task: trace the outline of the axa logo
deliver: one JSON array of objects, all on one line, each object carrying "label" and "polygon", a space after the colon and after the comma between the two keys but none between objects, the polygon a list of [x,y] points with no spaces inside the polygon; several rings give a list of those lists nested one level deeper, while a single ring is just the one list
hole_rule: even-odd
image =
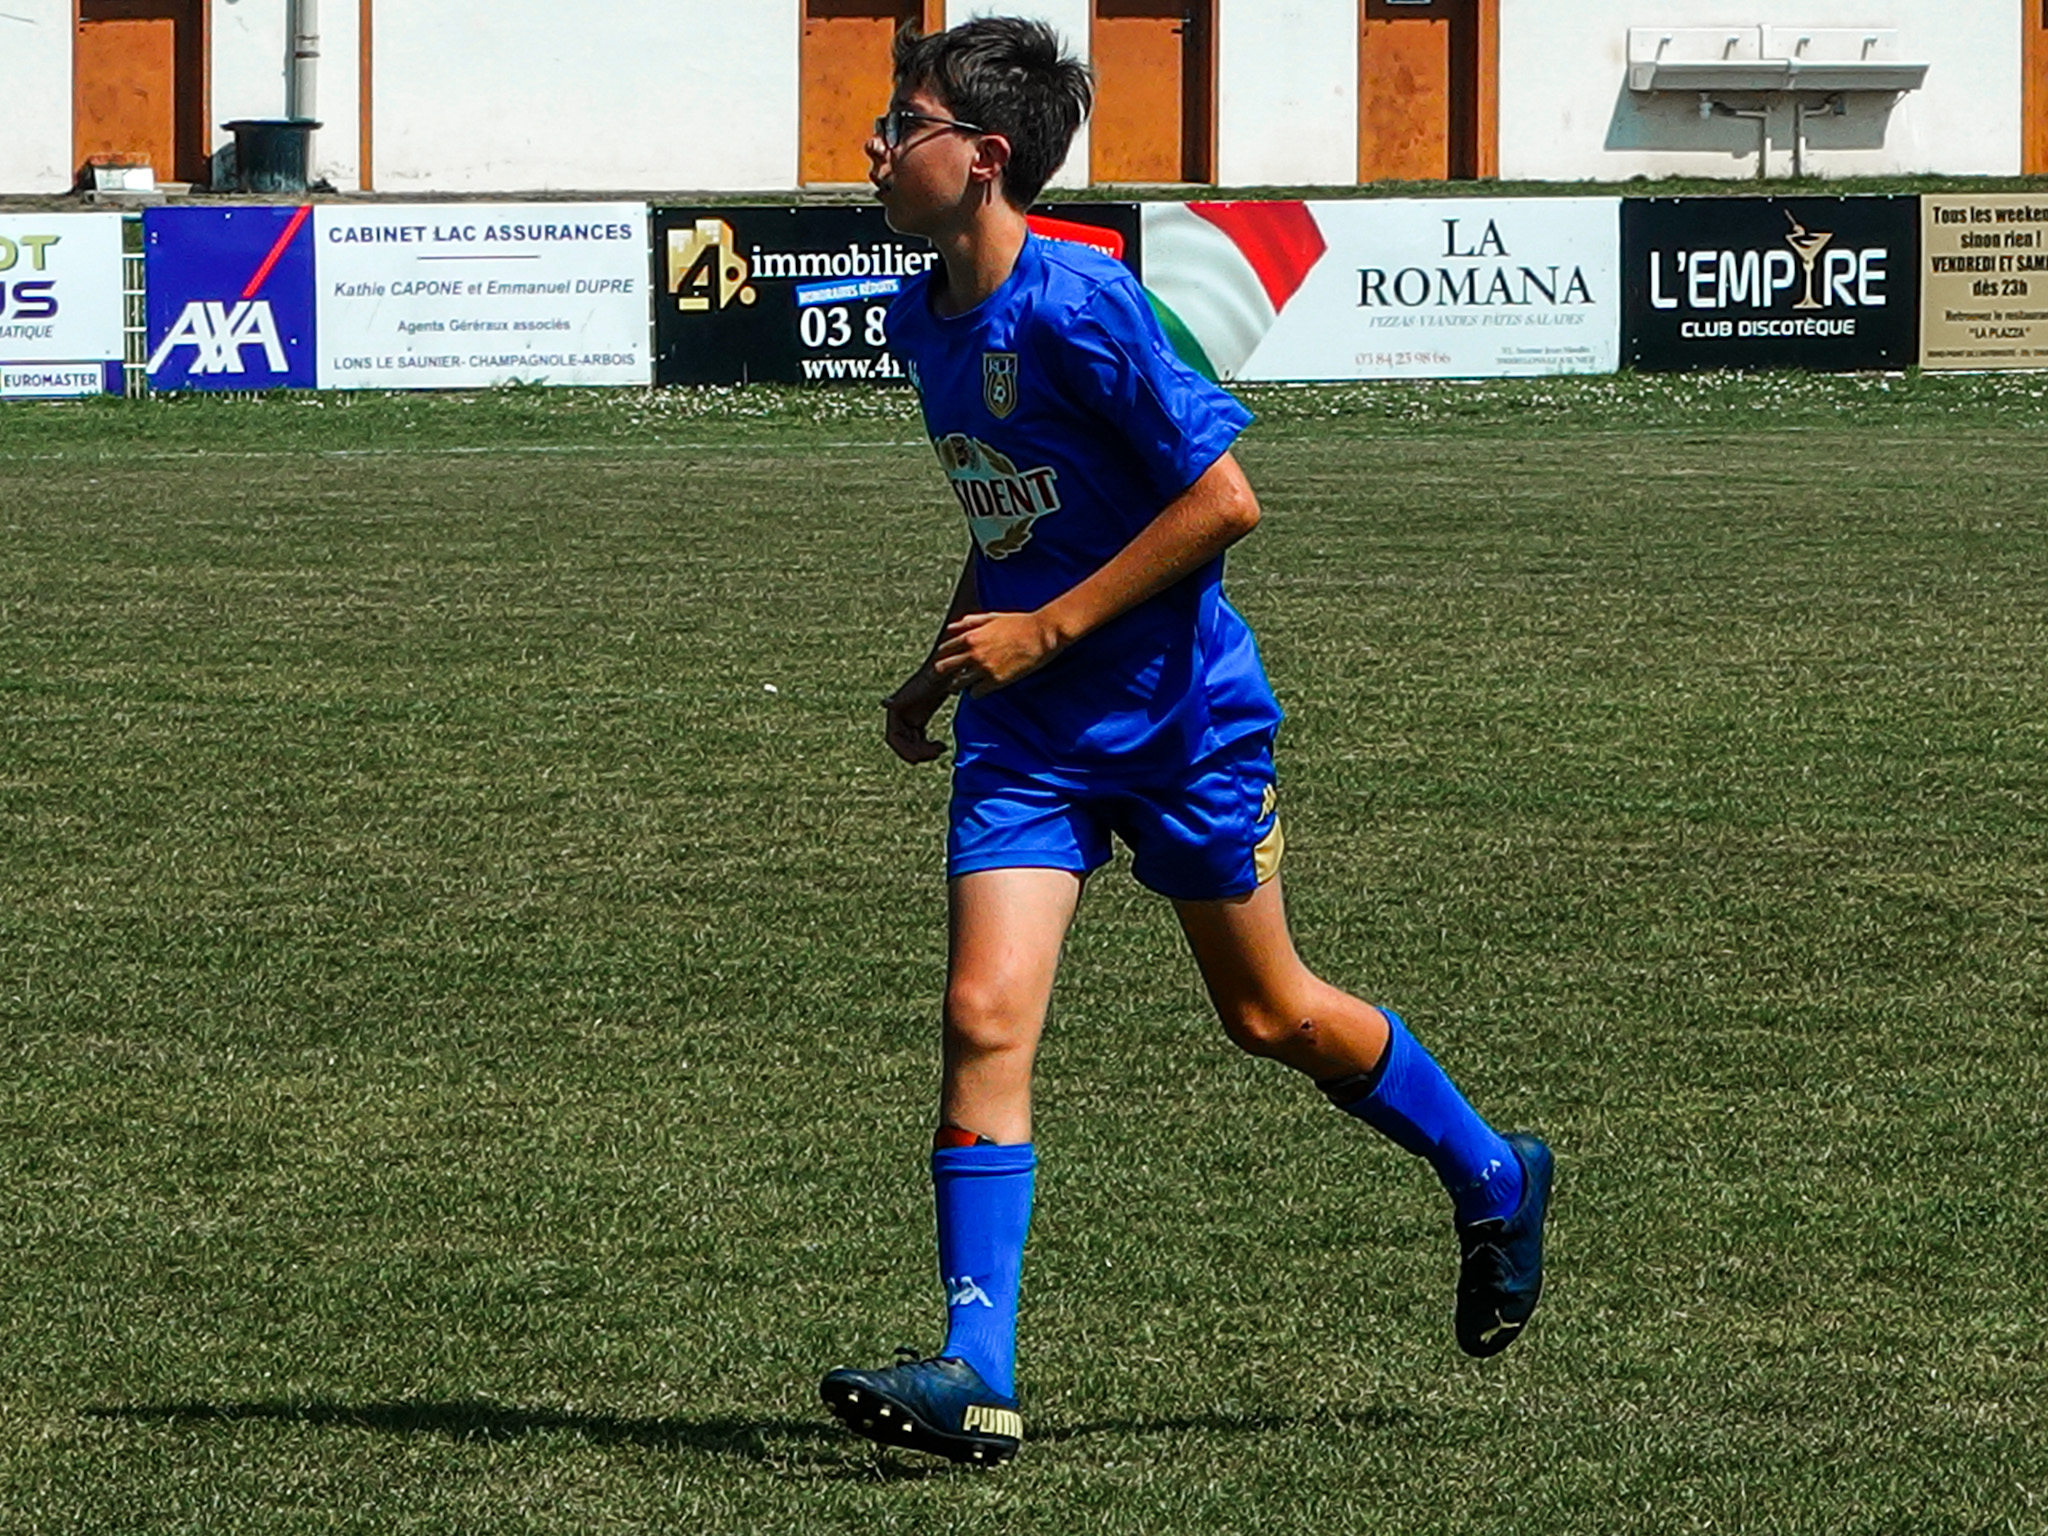
[{"label": "axa logo", "polygon": [[148,371],[153,376],[185,346],[194,349],[188,372],[194,375],[240,374],[249,371],[243,359],[244,348],[260,347],[266,369],[274,374],[288,371],[289,361],[269,300],[212,301],[196,299],[186,305],[149,360]]},{"label": "axa logo", "polygon": [[759,294],[750,283],[751,270],[747,261],[736,252],[736,237],[730,225],[718,218],[701,218],[690,228],[669,230],[667,240],[667,290],[675,299],[677,308],[684,313],[718,313],[736,302],[751,306]]}]

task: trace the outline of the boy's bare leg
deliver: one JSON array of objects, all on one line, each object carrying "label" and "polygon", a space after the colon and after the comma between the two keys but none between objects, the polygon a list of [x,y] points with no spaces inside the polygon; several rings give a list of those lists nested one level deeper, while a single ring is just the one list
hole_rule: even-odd
[{"label": "boy's bare leg", "polygon": [[1323,1083],[1371,1072],[1386,1054],[1390,1027],[1382,1011],[1319,979],[1298,956],[1289,932],[1280,878],[1276,876],[1246,895],[1222,900],[1175,902],[1176,911],[1221,1022],[1233,1041],[1252,1054],[1271,1057]]},{"label": "boy's bare leg", "polygon": [[940,1110],[941,1122],[1007,1146],[1032,1140],[1030,1104],[1031,1075],[1064,939],[1078,906],[1083,882],[1079,875],[1059,869],[1017,868],[975,872],[950,882],[949,960],[944,1012],[944,1066]]}]

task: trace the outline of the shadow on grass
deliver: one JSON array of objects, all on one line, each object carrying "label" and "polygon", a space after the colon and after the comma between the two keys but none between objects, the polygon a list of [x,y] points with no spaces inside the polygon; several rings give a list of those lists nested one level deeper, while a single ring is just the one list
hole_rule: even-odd
[{"label": "shadow on grass", "polygon": [[[866,1457],[876,1450],[820,1415],[817,1419],[743,1417],[643,1418],[509,1406],[479,1399],[349,1404],[326,1401],[193,1402],[92,1407],[84,1416],[102,1420],[193,1425],[265,1422],[368,1431],[396,1435],[431,1435],[464,1442],[495,1442],[542,1434],[572,1434],[597,1444],[734,1457],[780,1466],[850,1451]],[[1035,1443],[1058,1443],[1102,1436],[1259,1435],[1290,1432],[1318,1423],[1336,1424],[1351,1432],[1395,1430],[1413,1419],[1405,1409],[1379,1408],[1302,1415],[1209,1413],[1183,1416],[1144,1416],[1053,1426],[1029,1436]],[[951,1469],[937,1464],[904,1466],[892,1462],[845,1468],[842,1475],[916,1477]]]},{"label": "shadow on grass", "polygon": [[491,1442],[544,1434],[573,1434],[596,1444],[625,1445],[664,1451],[693,1451],[771,1461],[787,1460],[788,1441],[826,1443],[842,1437],[828,1421],[754,1417],[642,1418],[509,1406],[477,1399],[351,1404],[317,1400],[226,1403],[196,1402],[93,1407],[84,1416],[100,1419],[192,1425],[216,1423],[267,1422],[371,1431],[397,1435],[437,1436],[465,1442]]}]

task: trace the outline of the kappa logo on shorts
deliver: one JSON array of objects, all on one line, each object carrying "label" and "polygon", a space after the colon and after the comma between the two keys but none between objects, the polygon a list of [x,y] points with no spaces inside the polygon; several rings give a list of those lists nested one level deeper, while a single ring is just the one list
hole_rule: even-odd
[{"label": "kappa logo on shorts", "polygon": [[999,419],[1008,417],[1018,404],[1018,355],[1013,352],[986,352],[983,356],[984,403],[990,414]]},{"label": "kappa logo on shorts", "polygon": [[1263,886],[1279,872],[1285,849],[1285,837],[1277,811],[1277,786],[1268,784],[1263,791],[1259,822],[1271,821],[1268,830],[1255,846],[1253,852],[1255,881]]}]

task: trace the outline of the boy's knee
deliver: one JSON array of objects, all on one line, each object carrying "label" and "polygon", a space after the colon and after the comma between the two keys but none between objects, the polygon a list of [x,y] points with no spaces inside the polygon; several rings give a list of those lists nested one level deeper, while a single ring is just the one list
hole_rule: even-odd
[{"label": "boy's knee", "polygon": [[1020,1017],[1002,989],[956,979],[948,984],[944,1002],[944,1025],[950,1046],[974,1055],[994,1054],[1028,1045],[1036,1034],[1036,1020]]},{"label": "boy's knee", "polygon": [[1227,1037],[1243,1051],[1256,1057],[1283,1059],[1294,1053],[1314,1030],[1314,1022],[1305,1009],[1293,1009],[1262,1002],[1244,1002],[1219,1006],[1219,1016]]}]

